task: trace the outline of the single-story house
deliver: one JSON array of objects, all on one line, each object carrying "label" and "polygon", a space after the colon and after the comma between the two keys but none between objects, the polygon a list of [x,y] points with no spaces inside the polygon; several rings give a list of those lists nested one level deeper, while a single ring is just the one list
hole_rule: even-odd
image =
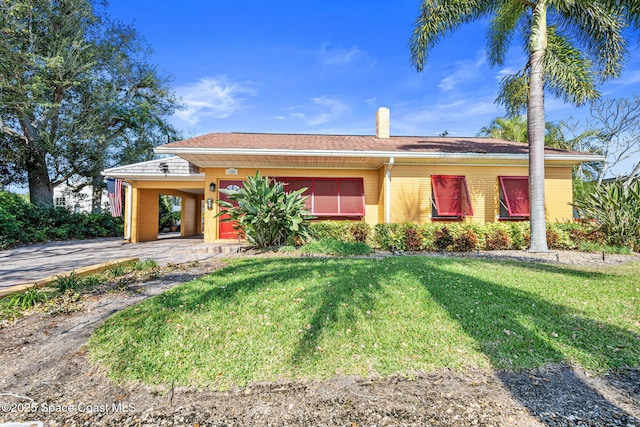
[{"label": "single-story house", "polygon": [[[281,181],[291,190],[307,187],[309,210],[319,219],[340,219],[366,222],[370,224],[384,223],[453,221],[475,223],[528,220],[529,212],[528,179],[528,145],[520,143],[481,137],[435,137],[389,136],[389,109],[380,108],[376,118],[376,134],[372,136],[297,134],[213,133],[159,146],[155,153],[175,155],[167,158],[109,169],[103,172],[104,176],[123,179],[126,192],[125,210],[126,238],[133,242],[155,240],[158,232],[158,195],[167,194],[182,197],[181,235],[187,236],[203,233],[205,243],[238,238],[229,224],[215,219],[222,188],[233,189],[242,185],[243,179],[257,172]],[[545,169],[546,219],[553,222],[572,220],[572,167],[583,162],[600,161],[601,157],[593,154],[546,148],[545,153]]]},{"label": "single-story house", "polygon": [[[63,207],[73,212],[80,213],[90,213],[92,209],[93,186],[88,185],[76,192],[72,187],[65,183],[62,183],[54,187],[53,192],[54,207]],[[108,211],[107,191],[103,191],[101,195],[101,208],[106,211]]]}]

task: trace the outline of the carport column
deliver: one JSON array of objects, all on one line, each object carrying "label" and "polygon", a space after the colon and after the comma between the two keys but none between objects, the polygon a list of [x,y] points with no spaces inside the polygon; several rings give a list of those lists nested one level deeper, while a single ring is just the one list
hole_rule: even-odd
[{"label": "carport column", "polygon": [[[219,197],[218,192],[218,177],[216,173],[216,169],[205,169],[204,198],[204,243],[214,243],[218,237],[218,220],[214,217],[218,210],[218,206],[217,201]],[[216,187],[214,191],[210,191],[210,183],[214,183]],[[208,200],[212,199],[212,209],[208,209]]]},{"label": "carport column", "polygon": [[125,189],[125,207],[126,211],[125,216],[125,221],[124,240],[131,242],[132,231],[133,209],[132,205],[133,199],[133,190],[132,185],[126,182],[121,183]]},{"label": "carport column", "polygon": [[133,187],[130,190],[132,194],[131,201],[132,199],[131,205],[132,213],[131,220],[131,224],[130,243],[137,243],[140,241],[139,236],[139,215],[140,193],[140,189]]},{"label": "carport column", "polygon": [[204,199],[203,195],[198,195],[196,203],[196,234],[198,235],[203,234],[204,231],[203,226],[203,203]]},{"label": "carport column", "polygon": [[385,176],[385,199],[384,203],[385,209],[385,223],[388,224],[390,223],[391,207],[391,170],[394,164],[394,157],[390,157],[386,167]]}]

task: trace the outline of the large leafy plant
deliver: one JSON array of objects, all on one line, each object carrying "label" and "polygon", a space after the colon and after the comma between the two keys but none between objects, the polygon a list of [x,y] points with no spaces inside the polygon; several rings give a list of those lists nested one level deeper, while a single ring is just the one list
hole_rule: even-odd
[{"label": "large leafy plant", "polygon": [[219,191],[228,196],[229,201],[218,200],[219,206],[223,209],[216,215],[222,221],[234,221],[234,229],[242,232],[250,244],[262,248],[296,244],[300,244],[310,239],[307,220],[314,218],[306,209],[305,204],[306,197],[302,196],[306,188],[290,192],[286,192],[282,183],[265,176],[261,178],[259,171],[252,177],[248,177],[242,188],[235,190],[222,189]]},{"label": "large leafy plant", "polygon": [[593,222],[595,226],[605,237],[608,244],[615,246],[626,246],[633,250],[640,250],[640,180],[629,181],[617,180],[610,183],[605,183],[598,185],[589,193],[585,194],[583,198],[576,201],[573,206],[577,209],[582,217]]}]

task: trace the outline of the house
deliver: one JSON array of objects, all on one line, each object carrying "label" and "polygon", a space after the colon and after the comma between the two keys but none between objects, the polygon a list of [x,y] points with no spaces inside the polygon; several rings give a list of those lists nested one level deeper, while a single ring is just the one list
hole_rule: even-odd
[{"label": "house", "polygon": [[[72,187],[64,183],[62,183],[54,187],[53,192],[54,207],[63,207],[75,213],[90,213],[92,210],[92,200],[93,186],[90,185],[82,187],[79,191],[75,191]],[[101,206],[104,211],[108,211],[107,191],[103,191],[101,197]]]},{"label": "house", "polygon": [[[213,133],[156,147],[156,153],[174,157],[104,170],[104,175],[124,179],[128,199],[126,217],[130,240],[136,242],[157,239],[158,194],[171,194],[182,198],[181,234],[186,236],[203,233],[205,242],[238,238],[229,223],[221,222],[216,218],[220,188],[233,189],[241,186],[244,178],[256,172],[280,180],[291,190],[307,187],[308,208],[319,219],[339,219],[366,222],[370,224],[410,222],[418,223],[451,221],[473,223],[528,220],[529,211],[528,188],[528,146],[521,143],[485,138],[389,136],[389,109],[379,108],[376,118],[376,134],[371,136],[300,134]],[[598,155],[547,148],[545,154],[546,217],[548,221],[570,221],[572,217],[572,167],[582,162],[602,160]]]}]

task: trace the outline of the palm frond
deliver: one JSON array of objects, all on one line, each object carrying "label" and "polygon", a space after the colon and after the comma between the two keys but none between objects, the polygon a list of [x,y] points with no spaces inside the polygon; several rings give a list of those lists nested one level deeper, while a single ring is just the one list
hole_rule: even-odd
[{"label": "palm frond", "polygon": [[591,66],[591,61],[583,55],[581,51],[572,45],[567,38],[557,34],[555,27],[548,27],[548,45],[544,56],[545,79],[545,88],[558,97],[574,105],[580,106],[599,97],[599,93],[596,89],[595,76]]},{"label": "palm frond", "polygon": [[427,60],[428,52],[446,36],[462,24],[474,21],[494,12],[503,1],[479,0],[469,0],[465,1],[453,0],[424,0],[421,5],[419,16],[415,22],[413,34],[410,43],[411,61],[418,71],[422,71]]},{"label": "palm frond", "polygon": [[601,0],[599,3],[603,6],[621,16],[625,19],[630,26],[636,29],[640,28],[640,0]]},{"label": "palm frond", "polygon": [[513,116],[519,115],[525,113],[527,109],[529,82],[527,68],[524,68],[516,73],[502,78],[499,89],[498,96],[496,100],[497,103],[504,106],[508,115]]},{"label": "palm frond", "polygon": [[499,65],[503,64],[505,58],[510,44],[519,22],[526,16],[526,9],[522,2],[518,1],[504,1],[500,6],[495,16],[491,22],[487,37],[487,43],[488,59],[491,66]]},{"label": "palm frond", "polygon": [[575,0],[554,2],[551,7],[558,15],[558,30],[563,33],[572,34],[595,64],[598,74],[604,79],[619,77],[627,52],[627,43],[624,36],[624,29],[629,25],[623,14],[620,6],[614,6],[600,0]]}]

